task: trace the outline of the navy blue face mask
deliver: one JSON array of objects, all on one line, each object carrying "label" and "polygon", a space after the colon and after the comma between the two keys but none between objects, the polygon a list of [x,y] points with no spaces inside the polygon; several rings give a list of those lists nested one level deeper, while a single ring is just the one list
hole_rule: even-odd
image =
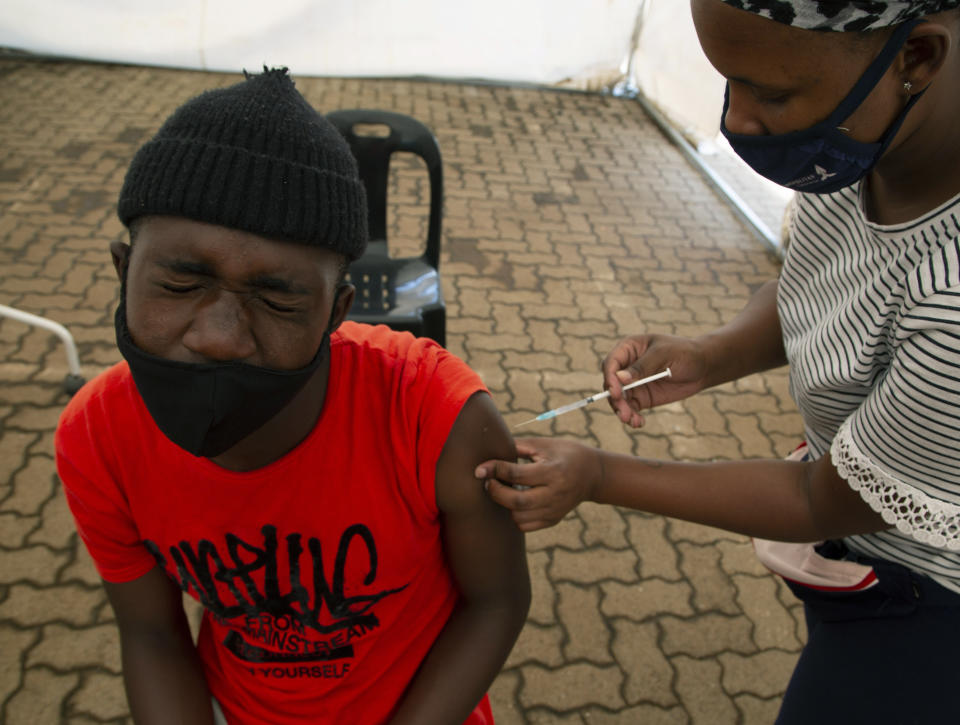
[{"label": "navy blue face mask", "polygon": [[851,139],[837,128],[864,102],[893,62],[914,27],[921,23],[923,19],[916,19],[899,25],[878,55],[839,106],[824,120],[805,130],[776,135],[748,135],[731,133],[726,127],[725,119],[729,104],[729,83],[725,95],[721,131],[737,154],[760,175],[783,186],[802,192],[822,194],[835,192],[860,180],[876,163],[896,134],[908,113],[923,92],[913,95],[881,139],[873,144]]}]

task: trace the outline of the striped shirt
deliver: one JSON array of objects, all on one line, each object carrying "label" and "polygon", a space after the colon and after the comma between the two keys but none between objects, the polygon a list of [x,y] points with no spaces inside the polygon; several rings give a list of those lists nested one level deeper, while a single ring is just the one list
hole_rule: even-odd
[{"label": "striped shirt", "polygon": [[814,459],[829,451],[840,475],[892,526],[879,533],[848,537],[847,546],[864,554],[890,560],[927,574],[949,588],[960,593],[960,195],[911,223],[884,226],[868,222],[862,210],[861,183],[830,195],[798,195],[788,249],[779,284],[778,308],[790,370],[791,392],[803,416],[809,448]]}]

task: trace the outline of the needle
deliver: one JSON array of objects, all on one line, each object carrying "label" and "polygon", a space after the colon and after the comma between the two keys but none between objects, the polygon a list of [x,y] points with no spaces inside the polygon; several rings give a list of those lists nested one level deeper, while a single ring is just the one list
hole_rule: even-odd
[{"label": "needle", "polygon": [[[534,422],[542,421],[550,419],[571,411],[585,406],[593,402],[607,398],[611,395],[609,389],[580,400],[543,413],[534,418],[514,426],[513,430]],[[623,386],[623,392],[636,387],[650,383],[663,378],[672,376],[669,366],[664,371],[635,381]]]}]

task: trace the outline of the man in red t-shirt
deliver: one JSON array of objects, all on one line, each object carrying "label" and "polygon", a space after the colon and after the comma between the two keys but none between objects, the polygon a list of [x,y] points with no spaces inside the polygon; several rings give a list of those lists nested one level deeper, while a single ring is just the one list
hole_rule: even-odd
[{"label": "man in red t-shirt", "polygon": [[[344,139],[298,94],[285,70],[266,71],[231,87],[207,92],[178,109],[133,160],[120,195],[119,212],[132,241],[110,247],[122,287],[115,328],[123,361],[87,384],[64,411],[56,436],[58,470],[81,535],[101,574],[120,630],[124,677],[132,714],[138,722],[229,723],[493,723],[485,693],[524,623],[530,596],[522,537],[504,510],[491,503],[472,474],[479,461],[515,456],[512,440],[480,380],[464,363],[429,340],[344,321],[354,293],[343,272],[366,246],[366,198]],[[184,617],[181,590],[198,599],[206,610],[195,646]]]}]

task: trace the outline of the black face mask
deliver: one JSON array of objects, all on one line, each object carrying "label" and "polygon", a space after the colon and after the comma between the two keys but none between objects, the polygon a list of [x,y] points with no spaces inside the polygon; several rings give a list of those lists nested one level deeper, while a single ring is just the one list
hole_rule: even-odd
[{"label": "black face mask", "polygon": [[128,329],[125,312],[125,290],[121,289],[121,301],[114,316],[118,348],[129,365],[134,382],[152,418],[159,428],[172,442],[196,456],[211,458],[222,454],[266,423],[284,408],[304,386],[328,355],[330,344],[329,324],[314,359],[306,366],[296,370],[274,370],[237,362],[188,363],[169,360],[148,353],[135,346]]}]

